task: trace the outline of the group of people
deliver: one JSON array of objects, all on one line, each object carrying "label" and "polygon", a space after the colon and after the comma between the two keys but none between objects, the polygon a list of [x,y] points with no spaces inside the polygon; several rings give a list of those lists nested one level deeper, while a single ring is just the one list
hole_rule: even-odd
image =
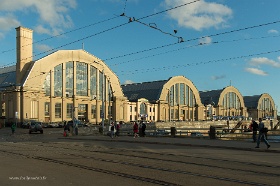
[{"label": "group of people", "polygon": [[[260,143],[262,139],[263,139],[263,140],[267,146],[267,148],[270,148],[270,145],[266,138],[266,135],[268,130],[265,126],[262,120],[262,118],[259,118],[259,124],[254,120],[252,120],[252,122],[250,126],[250,130],[251,129],[253,133],[252,138],[253,138],[253,142],[257,142],[257,146],[254,148],[258,148],[260,147]],[[257,139],[257,134],[258,130],[259,132],[258,138]]]},{"label": "group of people", "polygon": [[[135,138],[141,136],[141,137],[145,137],[146,135],[146,125],[142,120],[139,124],[136,122],[133,123],[133,137]],[[110,136],[111,138],[118,137],[120,136],[120,132],[121,126],[122,123],[111,122],[109,130],[110,130]]]},{"label": "group of people", "polygon": [[110,130],[111,134],[110,136],[111,138],[118,137],[119,137],[121,125],[121,121],[120,123],[111,122],[110,126]]},{"label": "group of people", "polygon": [[145,131],[146,129],[146,125],[142,120],[139,124],[139,126],[137,122],[134,122],[133,127],[133,137],[136,138],[134,137],[139,137],[139,130],[141,135],[141,136],[145,137],[146,135]]}]

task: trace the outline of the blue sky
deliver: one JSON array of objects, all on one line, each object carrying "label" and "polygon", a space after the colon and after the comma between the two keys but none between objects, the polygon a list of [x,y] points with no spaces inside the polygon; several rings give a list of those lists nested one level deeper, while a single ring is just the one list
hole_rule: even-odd
[{"label": "blue sky", "polygon": [[[23,26],[34,30],[34,60],[38,59],[56,50],[65,49],[81,49],[83,45],[85,50],[101,59],[105,60],[107,64],[118,76],[122,84],[132,82],[143,82],[168,79],[173,76],[182,75],[191,80],[200,91],[205,90],[221,89],[227,86],[231,85],[237,88],[243,96],[256,95],[267,93],[272,96],[280,111],[280,47],[279,43],[280,39],[280,0],[274,0],[157,0],[45,0],[0,0],[0,67],[14,65],[16,60],[15,49],[15,27]],[[120,16],[123,12],[126,16]]]}]

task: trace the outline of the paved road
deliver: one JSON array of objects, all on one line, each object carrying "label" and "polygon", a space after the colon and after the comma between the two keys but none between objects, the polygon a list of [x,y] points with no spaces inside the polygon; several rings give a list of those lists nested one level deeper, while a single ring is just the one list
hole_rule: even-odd
[{"label": "paved road", "polygon": [[0,175],[1,185],[74,185],[136,185],[280,185],[280,163],[279,161],[280,143],[272,143],[272,148],[266,151],[264,143],[260,149],[255,149],[255,144],[247,141],[226,141],[202,139],[185,138],[151,137],[142,138],[122,137],[111,139],[106,136],[76,136],[63,138],[61,129],[46,129],[43,134],[28,134],[27,129],[18,129],[15,135],[10,136],[10,130],[6,129],[0,129],[1,140],[0,141],[0,160],[1,164]]}]

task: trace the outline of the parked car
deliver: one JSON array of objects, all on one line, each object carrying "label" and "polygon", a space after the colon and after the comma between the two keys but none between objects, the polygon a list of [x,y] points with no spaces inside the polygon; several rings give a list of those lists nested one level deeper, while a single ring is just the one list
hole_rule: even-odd
[{"label": "parked car", "polygon": [[21,128],[29,129],[28,128],[30,127],[30,123],[29,122],[25,122],[21,124]]},{"label": "parked car", "polygon": [[42,134],[43,133],[43,129],[42,124],[41,122],[31,122],[29,128],[29,134],[31,134],[33,132],[40,132]]}]

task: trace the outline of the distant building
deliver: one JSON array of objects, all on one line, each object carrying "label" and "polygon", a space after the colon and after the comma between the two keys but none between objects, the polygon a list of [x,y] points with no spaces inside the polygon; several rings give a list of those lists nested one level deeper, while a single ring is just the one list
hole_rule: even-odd
[{"label": "distant building", "polygon": [[258,118],[271,119],[277,119],[277,111],[275,108],[275,104],[273,99],[269,94],[265,93],[264,94],[251,96],[244,96],[245,105],[247,106],[248,112],[248,116],[252,118],[257,120]]},{"label": "distant building", "polygon": [[130,117],[126,120],[142,120],[140,119],[151,121],[179,121],[177,120],[186,121],[203,120],[203,111],[204,107],[201,102],[199,93],[197,89],[192,82],[183,76],[176,76],[167,80],[137,83],[122,85],[122,87],[124,94],[129,100],[129,108],[126,115]]}]

